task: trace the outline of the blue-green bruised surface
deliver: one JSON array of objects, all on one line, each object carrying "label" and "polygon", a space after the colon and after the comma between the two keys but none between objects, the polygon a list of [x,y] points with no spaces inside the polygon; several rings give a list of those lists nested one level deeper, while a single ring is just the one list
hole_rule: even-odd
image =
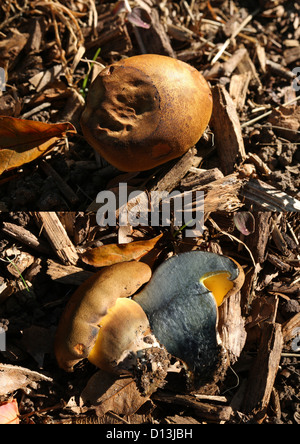
[{"label": "blue-green bruised surface", "polygon": [[151,280],[141,292],[133,298],[140,304],[147,315],[153,332],[157,339],[165,346],[169,353],[184,361],[196,378],[205,379],[215,370],[220,358],[220,346],[217,340],[216,326],[217,322],[217,306],[214,296],[200,281],[204,274],[214,271],[229,271],[231,280],[236,279],[239,272],[237,266],[230,258],[213,253],[198,251],[193,251],[174,256],[161,264],[155,271]]}]

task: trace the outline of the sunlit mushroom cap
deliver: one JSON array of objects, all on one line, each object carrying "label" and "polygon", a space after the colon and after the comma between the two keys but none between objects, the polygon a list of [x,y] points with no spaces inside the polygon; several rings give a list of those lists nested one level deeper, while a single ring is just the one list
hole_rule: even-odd
[{"label": "sunlit mushroom cap", "polygon": [[182,61],[164,56],[152,54],[146,54],[128,58],[115,63],[102,70],[90,87],[85,108],[81,120],[82,131],[89,144],[109,162],[122,171],[141,171],[150,169],[182,155],[198,141],[209,123],[212,111],[212,95],[209,87],[203,76],[194,68]]}]

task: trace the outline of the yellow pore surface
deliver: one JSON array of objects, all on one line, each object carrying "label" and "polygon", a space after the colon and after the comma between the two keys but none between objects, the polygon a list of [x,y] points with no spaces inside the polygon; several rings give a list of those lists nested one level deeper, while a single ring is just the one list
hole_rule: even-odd
[{"label": "yellow pore surface", "polygon": [[233,282],[229,280],[230,273],[226,272],[217,272],[213,274],[206,274],[200,281],[214,296],[218,306],[222,304],[223,300],[226,295],[233,287]]}]

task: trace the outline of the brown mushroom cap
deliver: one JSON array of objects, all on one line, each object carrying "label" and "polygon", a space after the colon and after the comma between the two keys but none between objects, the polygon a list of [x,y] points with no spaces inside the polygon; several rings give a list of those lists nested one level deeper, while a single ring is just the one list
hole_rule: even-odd
[{"label": "brown mushroom cap", "polygon": [[92,276],[79,287],[72,296],[67,305],[60,319],[56,333],[54,346],[56,358],[59,366],[67,371],[72,371],[75,364],[84,358],[87,358],[95,343],[103,319],[110,308],[114,306],[118,298],[125,298],[130,296],[136,292],[145,282],[148,282],[151,276],[151,270],[149,266],[144,263],[132,261],[128,262],[118,263],[104,268]]},{"label": "brown mushroom cap", "polygon": [[141,171],[149,169],[182,155],[199,140],[210,120],[212,109],[212,97],[210,89],[204,78],[196,69],[181,61],[168,57],[159,55],[145,54],[122,60],[104,69],[97,77],[90,87],[87,99],[86,107],[82,115],[81,124],[84,136],[91,146],[113,165],[123,171]]}]

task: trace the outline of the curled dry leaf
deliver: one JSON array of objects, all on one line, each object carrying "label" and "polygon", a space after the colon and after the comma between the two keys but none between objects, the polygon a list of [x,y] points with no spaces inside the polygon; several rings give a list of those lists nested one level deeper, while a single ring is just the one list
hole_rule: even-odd
[{"label": "curled dry leaf", "polygon": [[5,402],[0,405],[0,424],[19,424],[19,416],[18,405],[16,400],[10,400],[6,402]]},{"label": "curled dry leaf", "polygon": [[155,247],[157,243],[163,235],[162,233],[154,238],[149,240],[141,241],[135,241],[124,245],[120,244],[111,244],[98,247],[90,250],[84,253],[80,258],[87,264],[98,267],[106,266],[121,262],[135,260],[139,260]]},{"label": "curled dry leaf", "polygon": [[60,139],[66,136],[67,133],[76,133],[76,128],[70,123],[48,124],[46,123],[19,119],[11,117],[0,116],[0,175],[4,172],[21,166],[34,160],[43,154],[55,144]]},{"label": "curled dry leaf", "polygon": [[129,415],[134,413],[150,398],[141,394],[135,382],[131,377],[120,378],[101,370],[92,376],[81,394],[81,399],[84,404],[89,404],[96,407],[96,412],[98,416],[102,416],[109,411],[114,411],[116,414]]},{"label": "curled dry leaf", "polygon": [[52,378],[47,377],[41,373],[27,369],[23,367],[6,364],[0,364],[0,395],[6,395],[15,391],[15,390],[22,389],[29,386],[35,388],[37,382],[44,381],[49,382],[53,382]]}]

